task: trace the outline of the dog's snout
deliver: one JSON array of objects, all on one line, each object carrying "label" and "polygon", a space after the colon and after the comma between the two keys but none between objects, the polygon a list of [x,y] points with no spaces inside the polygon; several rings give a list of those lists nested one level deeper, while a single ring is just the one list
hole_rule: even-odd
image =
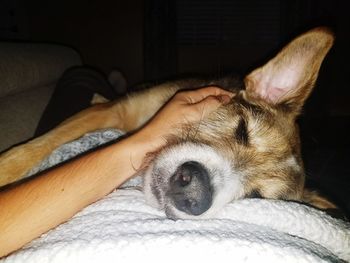
[{"label": "dog's snout", "polygon": [[208,172],[205,167],[201,164],[193,161],[183,163],[181,166],[179,166],[175,173],[172,177],[170,181],[170,189],[168,195],[173,201],[176,208],[188,214],[195,215],[199,215],[203,213],[209,209],[212,203],[212,190],[210,184],[210,180]]}]

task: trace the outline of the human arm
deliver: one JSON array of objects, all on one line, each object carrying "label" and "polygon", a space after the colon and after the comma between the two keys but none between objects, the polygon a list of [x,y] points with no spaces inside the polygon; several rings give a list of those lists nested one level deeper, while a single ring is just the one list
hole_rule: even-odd
[{"label": "human arm", "polygon": [[119,142],[90,153],[47,172],[41,175],[0,193],[0,257],[8,254],[49,230],[67,220],[83,208],[105,196],[135,174],[135,169],[141,166],[143,159],[147,153],[155,150],[165,143],[164,137],[173,132],[175,126],[180,125],[185,122],[198,120],[221,105],[221,103],[227,101],[230,94],[219,89],[211,87],[193,91],[180,92],[141,130]]}]

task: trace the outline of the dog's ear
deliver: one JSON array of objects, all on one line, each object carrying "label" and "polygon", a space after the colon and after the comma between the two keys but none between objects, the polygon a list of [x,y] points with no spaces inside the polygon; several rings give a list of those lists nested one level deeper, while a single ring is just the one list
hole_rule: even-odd
[{"label": "dog's ear", "polygon": [[304,189],[303,195],[302,197],[302,201],[317,208],[324,210],[331,209],[337,209],[337,206],[335,205],[325,197],[320,194],[316,191],[308,190],[309,189]]},{"label": "dog's ear", "polygon": [[348,221],[349,220],[344,212],[344,211],[335,205],[325,197],[320,194],[316,191],[309,190],[305,188],[302,197],[302,202],[324,211],[326,213],[334,218],[336,218]]},{"label": "dog's ear", "polygon": [[309,95],[316,81],[321,64],[323,60],[333,43],[334,39],[333,33],[326,28],[316,28],[305,33],[296,38],[285,47],[272,59],[268,63],[252,72],[245,78],[246,92],[247,96],[262,99],[273,105],[285,105],[295,113],[299,113],[304,102]]}]

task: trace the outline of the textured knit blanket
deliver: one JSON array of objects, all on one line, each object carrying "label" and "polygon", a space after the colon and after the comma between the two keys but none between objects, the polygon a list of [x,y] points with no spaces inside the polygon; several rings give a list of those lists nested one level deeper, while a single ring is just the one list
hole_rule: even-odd
[{"label": "textured knit blanket", "polygon": [[[167,219],[163,211],[158,210],[148,205],[139,186],[141,178],[136,178],[104,198],[81,211],[70,220],[36,239],[22,249],[2,260],[0,262],[162,262],[317,262],[350,262],[350,224],[333,218],[320,211],[301,204],[279,200],[247,199],[235,201],[229,204],[212,219],[194,220],[179,220],[175,221]],[[80,152],[116,138],[122,134],[118,131],[106,130],[84,136],[80,139],[59,148],[32,173],[39,171]]]}]

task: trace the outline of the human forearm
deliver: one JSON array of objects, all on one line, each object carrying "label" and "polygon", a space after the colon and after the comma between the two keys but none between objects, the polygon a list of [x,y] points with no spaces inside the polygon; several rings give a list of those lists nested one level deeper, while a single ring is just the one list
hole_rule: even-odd
[{"label": "human forearm", "polygon": [[50,171],[32,180],[30,180],[7,191],[0,193],[0,257],[9,253],[19,248],[28,242],[52,228],[67,220],[83,208],[93,202],[103,197],[121,184],[135,173],[135,169],[139,166],[146,151],[147,147],[139,136],[135,135],[124,140],[100,150],[89,154]]}]

